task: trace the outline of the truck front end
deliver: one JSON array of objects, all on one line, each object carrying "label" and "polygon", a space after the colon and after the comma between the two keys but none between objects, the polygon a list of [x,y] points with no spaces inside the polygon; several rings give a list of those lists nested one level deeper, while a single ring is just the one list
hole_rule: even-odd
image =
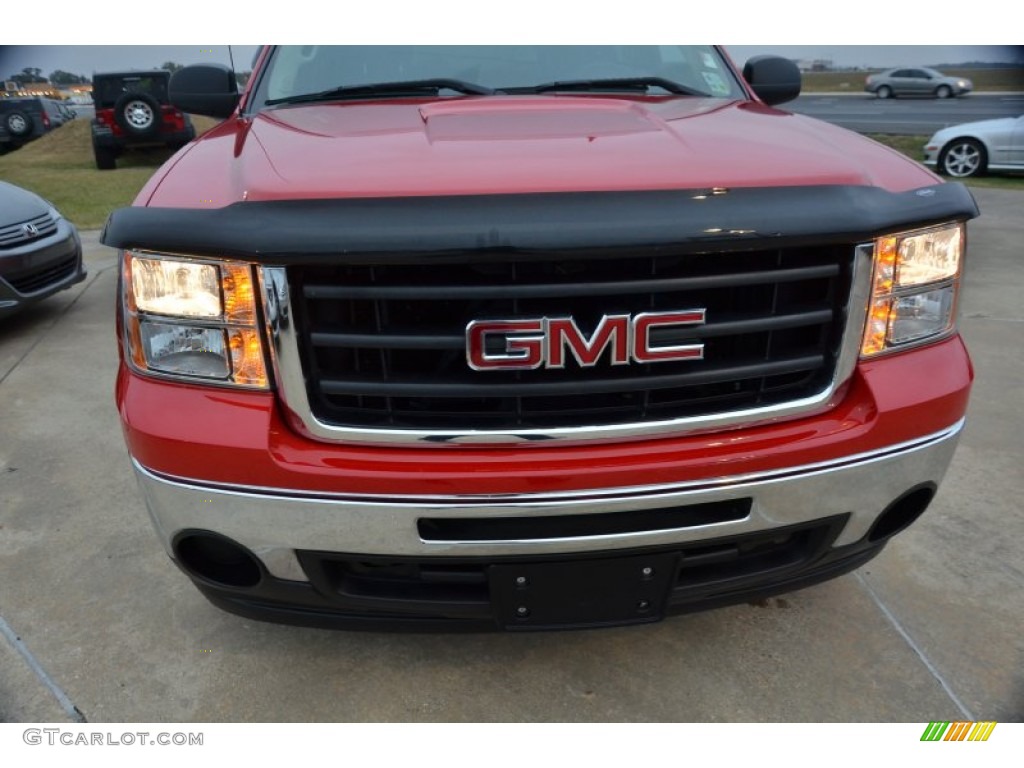
[{"label": "truck front end", "polygon": [[[244,616],[318,626],[456,630],[572,628],[651,622],[670,614],[760,598],[835,577],[864,563],[926,510],[949,464],[963,423],[973,371],[955,324],[969,219],[978,213],[967,191],[846,132],[772,109],[757,98],[716,48],[640,50],[624,46],[600,55],[659,74],[570,80],[572,50],[446,51],[448,69],[417,48],[362,61],[361,80],[328,89],[356,53],[307,47],[266,50],[246,94],[226,122],[169,162],[131,207],[112,216],[103,239],[122,250],[117,400],[129,449],[150,515],[171,557],[213,603]],[[470,61],[497,69],[480,84],[449,77]],[[747,71],[762,95],[779,92],[779,78]]]}]

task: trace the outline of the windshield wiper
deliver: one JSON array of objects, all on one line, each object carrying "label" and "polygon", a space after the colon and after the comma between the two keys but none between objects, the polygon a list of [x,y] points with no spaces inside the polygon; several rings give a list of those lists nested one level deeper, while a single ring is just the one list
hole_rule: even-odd
[{"label": "windshield wiper", "polygon": [[540,93],[558,91],[626,91],[647,90],[652,87],[657,87],[673,94],[706,97],[710,94],[665,78],[654,76],[639,76],[635,77],[569,80],[557,81],[531,86],[503,88],[499,90],[504,93]]},{"label": "windshield wiper", "polygon": [[495,93],[494,89],[462,80],[446,78],[433,78],[416,80],[386,82],[338,87],[318,92],[267,100],[266,105],[289,104],[362,98],[381,96],[387,97],[416,96],[421,95],[425,92],[436,94],[443,90],[449,90],[468,95],[491,95]]}]

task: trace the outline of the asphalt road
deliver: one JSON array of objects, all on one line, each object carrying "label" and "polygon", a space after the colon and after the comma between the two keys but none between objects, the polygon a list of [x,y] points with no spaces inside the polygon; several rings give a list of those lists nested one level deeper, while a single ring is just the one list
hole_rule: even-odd
[{"label": "asphalt road", "polygon": [[251,622],[214,609],[168,561],[148,521],[131,473],[112,400],[116,356],[113,316],[117,272],[115,254],[86,233],[89,280],[0,325],[0,721],[30,722],[351,721],[887,721],[1021,720],[1024,715],[1024,578],[1019,552],[1024,530],[1020,493],[1024,485],[1024,315],[1019,298],[1024,282],[1024,197],[1013,190],[978,189],[983,216],[971,226],[971,254],[961,324],[978,371],[967,427],[946,482],[928,513],[867,566],[837,580],[778,598],[632,628],[524,635],[402,635],[305,629]]},{"label": "asphalt road", "polygon": [[957,99],[906,98],[881,100],[865,93],[857,94],[808,94],[779,107],[784,110],[807,115],[862,133],[882,133],[912,135],[930,135],[939,129],[956,124],[1024,114],[1024,94],[973,94]]}]

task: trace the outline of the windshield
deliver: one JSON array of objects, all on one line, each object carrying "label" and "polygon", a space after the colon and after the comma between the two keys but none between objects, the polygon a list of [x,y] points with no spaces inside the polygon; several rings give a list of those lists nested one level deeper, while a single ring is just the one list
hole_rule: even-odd
[{"label": "windshield", "polygon": [[[744,98],[744,93],[714,46],[309,46],[280,46],[275,49],[257,87],[254,103],[257,108],[270,103],[279,103],[310,94],[320,94],[355,86],[401,82],[450,81],[507,93],[530,93],[532,88],[543,85],[545,94],[562,89],[550,86],[573,82],[572,92],[588,91],[669,94],[671,89],[657,86],[658,80],[683,87],[675,93],[691,92],[727,99]],[[403,91],[380,92],[379,97],[403,95]],[[465,95],[466,89],[451,95]],[[582,88],[579,81],[590,81]],[[439,92],[450,92],[441,86]]]}]

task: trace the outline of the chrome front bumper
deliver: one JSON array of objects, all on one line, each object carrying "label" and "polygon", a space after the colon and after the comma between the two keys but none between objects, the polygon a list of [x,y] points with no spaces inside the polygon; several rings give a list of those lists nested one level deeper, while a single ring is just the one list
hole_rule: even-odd
[{"label": "chrome front bumper", "polygon": [[[471,557],[533,556],[619,550],[693,542],[770,530],[844,514],[848,519],[832,546],[838,547],[862,541],[886,506],[912,488],[940,482],[952,458],[964,420],[938,433],[878,451],[828,462],[751,475],[723,477],[669,486],[602,489],[572,494],[531,494],[500,496],[456,496],[446,497],[326,495],[280,489],[209,486],[200,481],[157,475],[134,463],[150,516],[169,554],[176,534],[186,530],[210,531],[226,536],[255,553],[271,575],[284,580],[307,581],[294,550],[313,550],[373,555]],[[522,540],[427,540],[420,535],[417,523],[422,518],[499,518],[610,513],[683,507],[734,499],[751,499],[749,515],[729,522],[619,534]]]}]

